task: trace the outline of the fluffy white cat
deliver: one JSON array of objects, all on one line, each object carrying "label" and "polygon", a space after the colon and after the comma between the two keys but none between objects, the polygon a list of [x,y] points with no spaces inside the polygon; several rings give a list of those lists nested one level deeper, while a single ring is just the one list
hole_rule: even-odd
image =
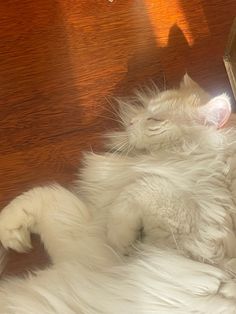
[{"label": "fluffy white cat", "polygon": [[[105,314],[197,313],[236,313],[236,283],[233,274],[223,268],[235,270],[235,243],[234,222],[236,189],[235,185],[236,167],[234,155],[236,149],[234,131],[218,129],[227,121],[230,114],[229,98],[225,94],[212,99],[194,82],[186,75],[179,89],[145,94],[140,93],[128,102],[121,102],[120,116],[123,126],[122,130],[111,134],[108,146],[112,152],[99,155],[91,153],[85,156],[85,165],[74,193],[57,185],[35,188],[14,199],[0,214],[0,239],[4,247],[23,252],[31,247],[30,232],[39,234],[52,260],[52,267],[23,278],[9,278],[0,282],[0,308],[2,314],[60,314],[84,314],[97,313]],[[141,238],[143,245],[135,241]]]},{"label": "fluffy white cat", "polygon": [[[111,134],[109,145],[114,152],[101,155],[91,154],[85,155],[85,164],[78,187],[80,195],[91,208],[108,216],[107,233],[110,244],[122,253],[126,253],[139,236],[140,231],[144,242],[151,242],[160,247],[176,248],[192,258],[214,264],[226,264],[230,258],[236,257],[236,241],[234,225],[236,189],[235,185],[236,173],[236,134],[234,130],[222,130],[218,129],[229,119],[231,109],[229,98],[224,94],[212,99],[186,74],[179,89],[150,94],[139,93],[136,98],[127,102],[121,102],[120,114],[122,129],[118,132]],[[230,261],[226,266],[236,266],[236,259]]]}]

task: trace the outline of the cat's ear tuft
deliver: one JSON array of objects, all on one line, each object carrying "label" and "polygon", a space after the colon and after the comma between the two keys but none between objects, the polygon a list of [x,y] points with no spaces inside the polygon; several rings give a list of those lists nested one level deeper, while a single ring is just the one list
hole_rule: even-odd
[{"label": "cat's ear tuft", "polygon": [[185,75],[184,75],[182,80],[180,84],[180,88],[200,88],[200,87],[186,72]]},{"label": "cat's ear tuft", "polygon": [[220,128],[224,126],[227,122],[230,116],[231,112],[231,106],[229,97],[225,94],[216,97],[210,100],[206,105],[199,107],[199,112],[201,121],[206,125],[210,126],[214,126],[218,128]]}]

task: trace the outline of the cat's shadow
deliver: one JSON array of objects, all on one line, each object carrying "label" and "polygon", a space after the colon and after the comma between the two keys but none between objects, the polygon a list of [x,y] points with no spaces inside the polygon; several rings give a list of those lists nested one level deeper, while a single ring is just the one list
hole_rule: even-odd
[{"label": "cat's shadow", "polygon": [[[225,69],[223,63],[223,58],[220,60],[211,60],[211,56],[203,56],[202,55],[203,47],[210,45],[211,39],[210,35],[198,40],[193,39],[193,43],[191,46],[189,43],[180,27],[176,24],[174,24],[169,31],[168,41],[166,47],[159,47],[157,40],[153,34],[153,41],[147,50],[137,50],[135,54],[129,60],[125,77],[118,83],[113,91],[114,95],[132,94],[132,90],[138,86],[141,86],[152,81],[161,89],[166,89],[175,86],[181,79],[186,72],[205,89],[212,94],[219,94],[227,91],[232,97],[232,92],[230,87]],[[220,75],[217,75],[212,69],[212,64],[214,64],[218,62],[217,67],[221,67]],[[142,66],[142,71],[137,70]],[[203,60],[201,61],[202,56]]]},{"label": "cat's shadow", "polygon": [[[137,50],[135,54],[128,61],[126,76],[118,83],[113,91],[113,95],[119,95],[130,94],[135,87],[150,83],[151,81],[158,85],[159,89],[166,89],[175,84],[187,71],[186,61],[190,50],[188,43],[181,29],[176,24],[171,27],[169,33],[168,42],[166,47],[158,47],[158,43],[153,33],[153,40],[148,49]],[[142,72],[137,70],[142,66]]]}]

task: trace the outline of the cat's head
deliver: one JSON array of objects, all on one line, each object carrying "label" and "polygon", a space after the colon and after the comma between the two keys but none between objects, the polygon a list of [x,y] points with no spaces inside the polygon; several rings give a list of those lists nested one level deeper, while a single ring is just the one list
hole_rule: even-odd
[{"label": "cat's head", "polygon": [[195,82],[186,74],[180,84],[179,88],[160,92],[156,91],[150,91],[147,93],[138,92],[133,101],[120,101],[120,116],[123,129],[119,136],[123,136],[123,140],[128,142],[128,146],[137,149],[148,149],[157,148],[160,146],[177,145],[186,141],[194,133],[196,137],[199,131],[205,128],[221,128],[227,121],[231,112],[231,106],[228,96],[225,94],[212,98]]}]

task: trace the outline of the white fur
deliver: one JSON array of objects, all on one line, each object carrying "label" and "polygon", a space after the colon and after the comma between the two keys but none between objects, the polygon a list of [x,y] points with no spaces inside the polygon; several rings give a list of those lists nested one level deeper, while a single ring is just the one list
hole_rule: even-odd
[{"label": "white fur", "polygon": [[25,279],[15,278],[10,278],[0,284],[0,306],[2,314],[49,314],[100,313],[104,314],[117,313],[143,313],[147,314],[156,313],[236,313],[236,283],[228,274],[212,266],[192,261],[181,256],[177,253],[146,246],[141,246],[135,256],[123,260],[110,250],[96,224],[94,225],[88,208],[78,199],[73,194],[59,186],[37,188],[26,193],[17,198],[5,208],[1,215],[0,226],[0,235],[5,247],[9,247],[21,251],[30,246],[28,231],[33,231],[39,233],[53,261],[53,266],[43,271],[39,271]]},{"label": "white fur", "polygon": [[108,215],[107,230],[108,239],[113,247],[123,253],[127,253],[134,242],[139,236],[139,231],[143,231],[145,241],[163,247],[175,248],[198,260],[215,264],[226,265],[227,259],[236,257],[234,218],[236,212],[235,201],[234,177],[235,167],[233,159],[236,150],[235,137],[235,130],[218,130],[230,113],[230,106],[228,97],[224,94],[212,99],[194,82],[186,75],[180,88],[155,94],[150,97],[143,95],[131,103],[121,102],[120,115],[123,128],[120,132],[111,134],[109,147],[114,152],[101,155],[89,154],[85,156],[85,166],[82,172],[78,190],[80,194],[88,204],[98,212]]},{"label": "white fur", "polygon": [[[74,194],[58,185],[36,188],[21,195],[4,208],[0,216],[0,239],[4,247],[23,252],[31,247],[30,232],[39,234],[54,264],[48,269],[37,272],[24,279],[10,278],[0,283],[0,306],[2,314],[73,313],[129,314],[174,313],[236,313],[236,280],[224,268],[236,271],[235,235],[234,231],[236,174],[234,132],[217,130],[225,121],[229,113],[229,100],[224,94],[217,99],[220,115],[213,109],[214,101],[186,75],[178,90],[172,90],[159,93],[138,93],[132,100],[120,102],[120,115],[123,127],[119,132],[109,135],[109,152],[99,155],[91,153],[85,156],[83,169]],[[140,230],[143,244],[134,242],[140,237]],[[220,268],[205,263],[219,264]]]}]

